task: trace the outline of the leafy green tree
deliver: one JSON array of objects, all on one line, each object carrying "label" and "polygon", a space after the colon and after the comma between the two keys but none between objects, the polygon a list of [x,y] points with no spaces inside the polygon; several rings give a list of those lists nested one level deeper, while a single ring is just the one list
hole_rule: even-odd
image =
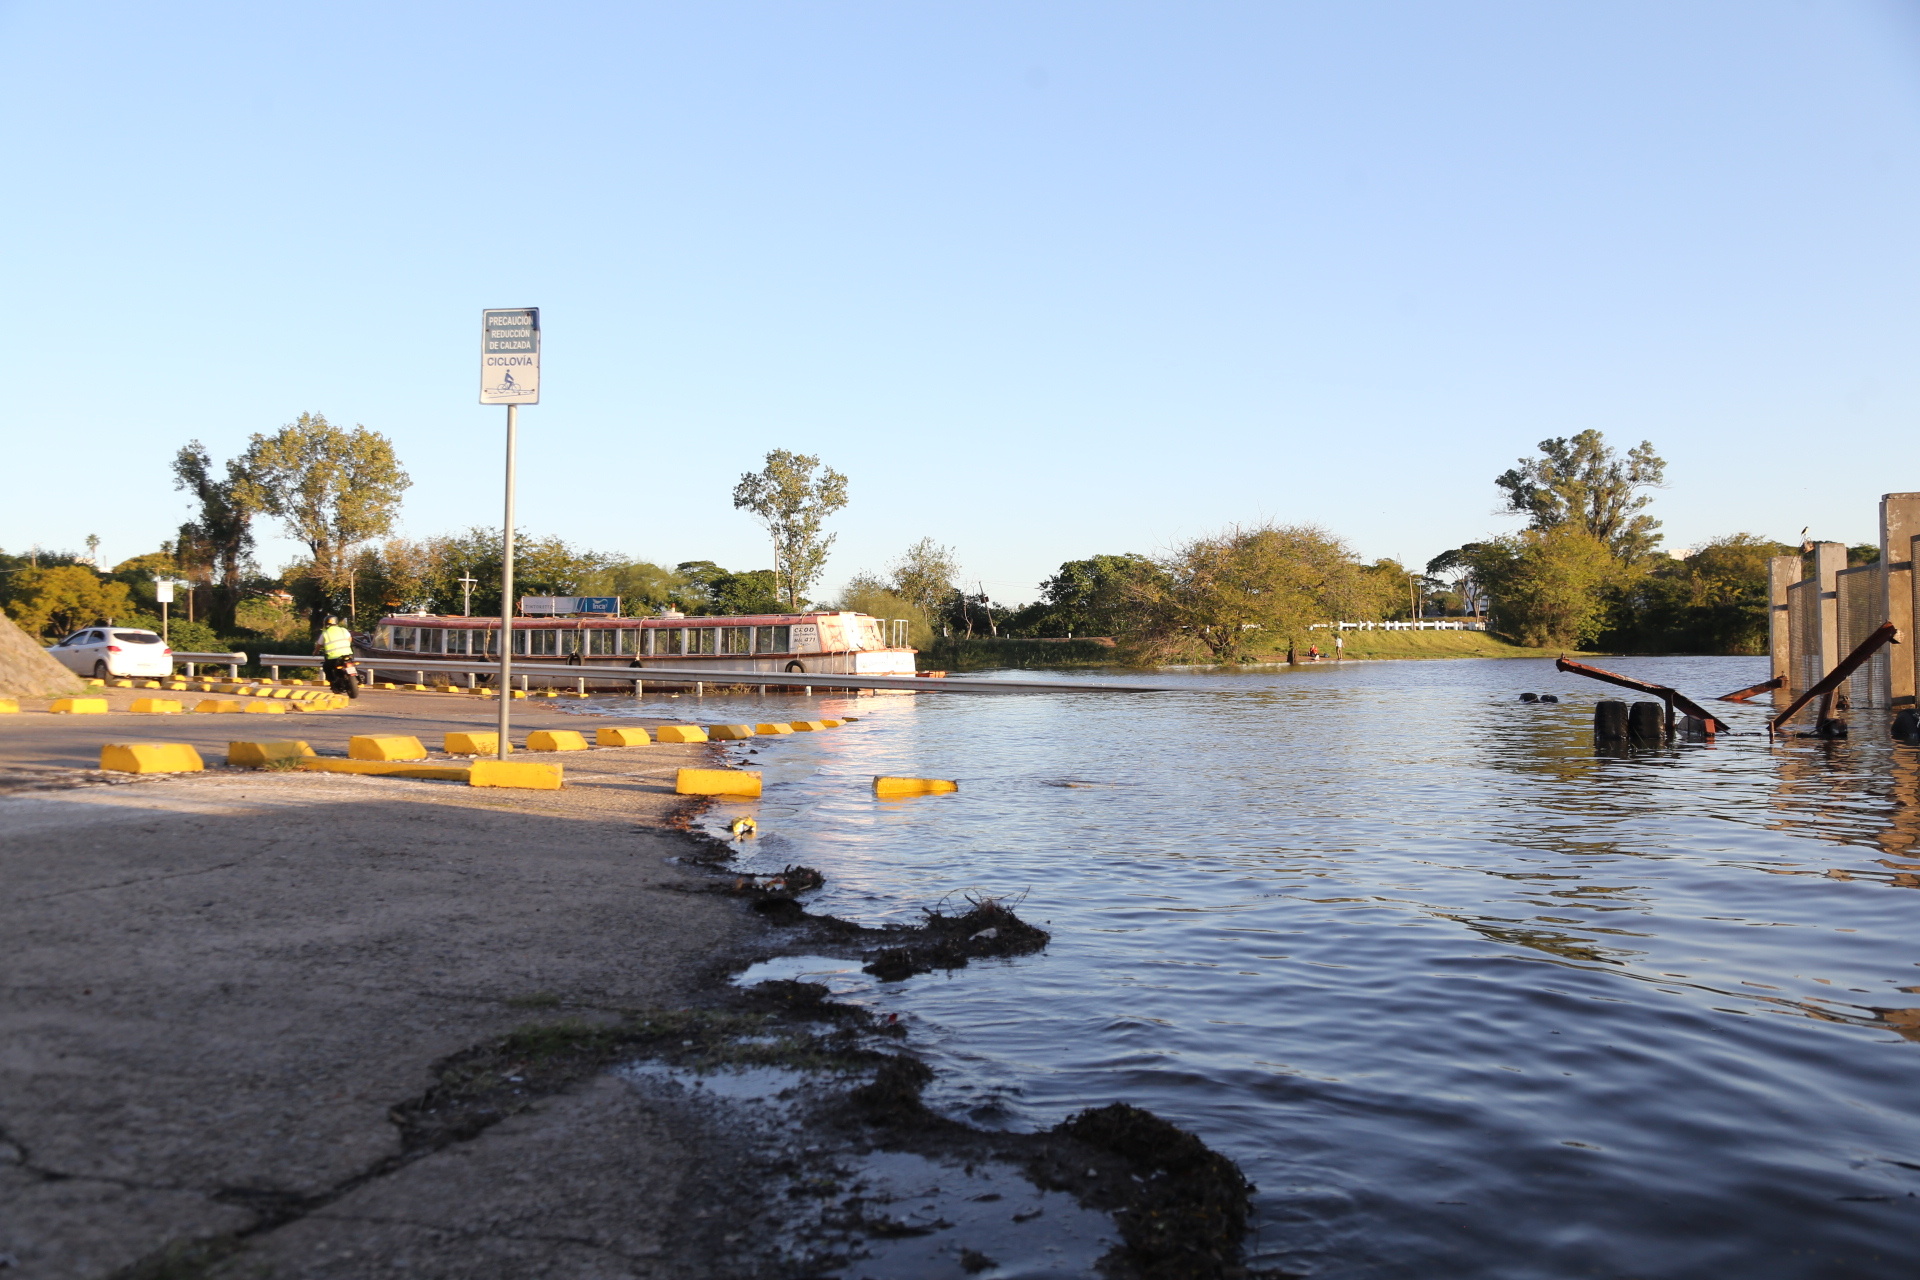
[{"label": "leafy green tree", "polygon": [[254,512],[245,497],[246,481],[242,460],[230,459],[220,475],[202,442],[193,440],[179,450],[172,465],[176,488],[190,492],[198,506],[197,515],[179,527],[173,555],[179,570],[188,580],[210,583],[208,619],[217,630],[232,630],[236,612],[243,595],[243,580],[250,569],[254,540],[251,525]]},{"label": "leafy green tree", "polygon": [[784,612],[777,577],[773,570],[754,570],[734,573],[710,561],[688,561],[676,565],[676,573],[685,584],[681,592],[681,599],[697,602],[697,607],[685,609],[690,613],[718,615],[769,614]]},{"label": "leafy green tree", "polygon": [[134,603],[126,584],[106,578],[87,566],[72,563],[19,569],[11,573],[5,612],[25,631],[46,638],[58,638],[97,621],[110,623],[134,613]]},{"label": "leafy green tree", "polygon": [[1023,634],[1053,636],[1115,636],[1130,629],[1134,581],[1155,576],[1160,571],[1152,559],[1134,552],[1116,555],[1104,554],[1062,563],[1057,572],[1039,585],[1041,599],[1021,612],[1011,626]]},{"label": "leafy green tree", "polygon": [[1496,478],[1495,485],[1506,493],[1507,510],[1529,516],[1529,529],[1544,532],[1574,527],[1602,542],[1616,558],[1629,563],[1651,552],[1661,539],[1659,522],[1642,513],[1652,499],[1640,490],[1663,487],[1665,463],[1645,440],[1621,458],[1598,431],[1591,429],[1567,438],[1552,438],[1539,442],[1540,457],[1519,459],[1518,464]]},{"label": "leafy green tree", "polygon": [[961,571],[952,547],[943,546],[928,536],[913,544],[890,567],[890,592],[910,604],[924,617],[930,620],[956,592],[955,582]]},{"label": "leafy green tree", "polygon": [[1513,643],[1535,647],[1577,649],[1595,640],[1608,625],[1609,593],[1629,587],[1639,572],[1616,559],[1606,542],[1579,527],[1564,525],[1549,530],[1532,530],[1475,544],[1471,562],[1473,574],[1491,596],[1491,629]]},{"label": "leafy green tree", "polygon": [[1426,564],[1426,573],[1431,578],[1451,577],[1451,588],[1462,612],[1477,617],[1483,612],[1485,605],[1484,591],[1473,573],[1473,559],[1479,544],[1470,543],[1441,553]]},{"label": "leafy green tree", "polygon": [[1012,626],[1021,611],[1007,605],[992,601],[984,592],[968,593],[956,588],[943,599],[938,617],[944,633],[961,635],[971,638],[979,631],[996,638]]},{"label": "leafy green tree", "polygon": [[290,535],[310,549],[309,573],[336,599],[349,593],[355,548],[391,532],[403,493],[411,484],[387,438],[356,424],[350,431],[332,426],[323,415],[305,413],[273,435],[255,434],[236,466],[233,496],[245,509],[263,511],[281,519]]},{"label": "leafy green tree", "polygon": [[762,471],[743,475],[733,491],[733,507],[753,512],[766,528],[772,539],[779,590],[789,611],[799,612],[809,588],[822,572],[835,536],[822,533],[826,519],[847,504],[847,478],[830,468],[821,469],[819,457],[775,450],[767,453]]},{"label": "leafy green tree", "polygon": [[693,613],[694,593],[702,591],[676,571],[651,562],[635,560],[618,560],[607,563],[594,578],[596,589],[588,594],[612,595],[621,598],[623,612],[628,616],[648,616],[668,606]]},{"label": "leafy green tree", "polygon": [[1165,659],[1198,655],[1223,663],[1238,662],[1305,636],[1312,623],[1349,615],[1369,594],[1348,547],[1325,530],[1309,525],[1232,527],[1219,534],[1194,540],[1158,563],[1158,574],[1133,579],[1130,595],[1138,625],[1131,629],[1134,642],[1145,654]]},{"label": "leafy green tree", "polygon": [[1717,539],[1685,557],[1660,563],[1619,595],[1612,624],[1600,640],[1607,647],[1639,652],[1730,654],[1766,653],[1769,627],[1769,560],[1774,556],[1798,554],[1798,548],[1744,533]]},{"label": "leafy green tree", "polygon": [[845,585],[836,603],[839,609],[867,614],[882,619],[905,619],[908,623],[908,645],[923,651],[931,648],[935,641],[932,621],[918,603],[895,590],[892,582],[871,574],[858,574]]}]

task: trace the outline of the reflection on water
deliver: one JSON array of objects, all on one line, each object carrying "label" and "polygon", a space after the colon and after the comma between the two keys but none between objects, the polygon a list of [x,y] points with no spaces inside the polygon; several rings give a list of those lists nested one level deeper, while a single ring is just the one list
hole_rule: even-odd
[{"label": "reflection on water", "polygon": [[[752,869],[803,861],[828,875],[816,908],[870,921],[903,917],[963,889],[1027,896],[1021,910],[1055,934],[1046,954],[857,991],[851,996],[902,1014],[942,1074],[930,1101],[980,1123],[1037,1127],[1086,1105],[1120,1098],[1156,1109],[1238,1159],[1260,1186],[1258,1262],[1328,1277],[1696,1277],[1729,1268],[1768,1276],[1909,1275],[1920,1192],[1920,932],[1912,926],[1920,877],[1920,752],[1886,743],[1866,725],[1849,741],[1765,740],[1765,705],[1728,709],[1738,734],[1601,756],[1590,741],[1591,703],[1612,692],[1533,661],[1330,664],[1256,676],[1177,676],[1175,694],[848,699],[858,725],[745,747],[768,778]],[[1760,659],[1619,659],[1617,669],[1699,694],[1754,683]],[[959,795],[876,803],[864,783],[879,773],[961,778]],[[1516,702],[1526,690],[1558,693],[1559,706]],[[735,701],[779,715],[774,698]]]}]

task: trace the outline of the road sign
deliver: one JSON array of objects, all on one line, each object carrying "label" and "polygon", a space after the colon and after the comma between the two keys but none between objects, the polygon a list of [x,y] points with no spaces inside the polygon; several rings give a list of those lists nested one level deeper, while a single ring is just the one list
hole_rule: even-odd
[{"label": "road sign", "polygon": [[174,589],[175,583],[171,580],[155,578],[156,601],[160,603],[171,603],[174,598]]},{"label": "road sign", "polygon": [[540,328],[538,307],[483,310],[483,345],[480,402],[484,404],[536,404],[539,397]]}]

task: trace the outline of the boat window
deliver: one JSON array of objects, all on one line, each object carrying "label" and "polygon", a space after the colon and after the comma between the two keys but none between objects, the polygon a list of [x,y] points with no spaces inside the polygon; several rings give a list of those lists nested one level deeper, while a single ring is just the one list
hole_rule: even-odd
[{"label": "boat window", "polygon": [[712,628],[703,628],[694,633],[698,638],[698,653],[703,654],[711,654],[715,652],[718,629]]},{"label": "boat window", "polygon": [[517,655],[525,654],[527,650],[528,636],[533,633],[517,627],[512,631],[512,652]]},{"label": "boat window", "polygon": [[471,633],[465,630],[449,630],[444,633],[444,651],[451,655],[462,655],[468,652],[467,641]]},{"label": "boat window", "polygon": [[663,629],[656,632],[656,652],[671,655],[678,655],[684,653],[684,639],[686,631],[677,629]]},{"label": "boat window", "polygon": [[446,634],[443,630],[436,628],[418,628],[418,652],[425,653],[439,653],[443,651],[443,638]]},{"label": "boat window", "polygon": [[755,653],[782,653],[790,651],[790,626],[764,626],[756,628]]},{"label": "boat window", "polygon": [[531,654],[537,656],[548,656],[557,655],[560,651],[558,642],[560,633],[554,630],[543,629],[530,632],[532,643]]},{"label": "boat window", "polygon": [[729,654],[748,654],[753,629],[749,627],[730,627],[722,630],[722,652]]},{"label": "boat window", "polygon": [[597,655],[610,655],[617,652],[617,643],[620,633],[612,629],[596,629],[587,632],[588,646],[587,653]]},{"label": "boat window", "polygon": [[392,639],[389,647],[403,651],[413,651],[416,645],[415,628],[411,627],[393,627],[391,631]]},{"label": "boat window", "polygon": [[652,633],[647,629],[642,627],[621,628],[617,633],[619,639],[619,647],[616,651],[623,654],[636,655],[646,652],[647,637]]}]

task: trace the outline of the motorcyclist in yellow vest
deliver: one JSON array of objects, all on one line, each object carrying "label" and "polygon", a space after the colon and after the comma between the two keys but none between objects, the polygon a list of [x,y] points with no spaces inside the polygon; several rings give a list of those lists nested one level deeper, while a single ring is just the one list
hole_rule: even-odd
[{"label": "motorcyclist in yellow vest", "polygon": [[316,647],[323,657],[323,668],[330,687],[334,692],[357,698],[358,684],[352,673],[353,643],[351,634],[338,617],[329,617],[316,642]]}]

